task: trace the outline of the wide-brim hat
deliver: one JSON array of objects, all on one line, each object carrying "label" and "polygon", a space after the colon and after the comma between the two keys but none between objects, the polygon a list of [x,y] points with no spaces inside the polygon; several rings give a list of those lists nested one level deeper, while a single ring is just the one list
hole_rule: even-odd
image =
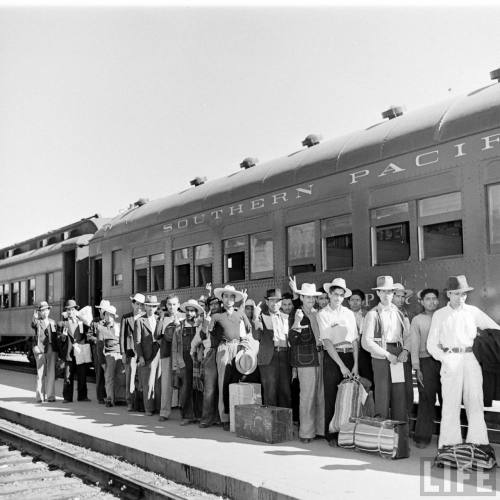
[{"label": "wide-brim hat", "polygon": [[316,297],[321,295],[322,293],[316,290],[316,284],[304,283],[301,285],[301,289],[297,289],[296,292],[298,295]]},{"label": "wide-brim hat", "polygon": [[102,300],[101,300],[99,305],[95,307],[98,309],[105,309],[105,308],[110,306],[111,305],[109,300],[104,299]]},{"label": "wide-brim hat", "polygon": [[113,315],[115,318],[118,317],[117,310],[116,312],[116,307],[112,305],[108,305],[108,306],[102,308],[102,310],[106,313]]},{"label": "wide-brim hat", "polygon": [[404,292],[404,296],[407,297],[411,296],[413,295],[413,291],[411,289],[407,289],[400,283],[394,283],[394,288],[392,288],[396,291],[400,291]]},{"label": "wide-brim hat", "polygon": [[352,291],[351,290],[347,288],[345,280],[342,278],[335,278],[332,282],[323,284],[323,287],[327,294],[329,294],[330,289],[334,287],[337,287],[345,290],[345,294],[344,298],[348,298],[352,295]]},{"label": "wide-brim hat", "polygon": [[51,306],[46,301],[42,301],[38,304],[37,309],[39,311],[45,310],[47,309],[51,309]]},{"label": "wide-brim hat", "polygon": [[245,302],[245,307],[250,306],[255,308],[256,306],[256,304],[254,300],[252,299],[247,299]]},{"label": "wide-brim hat", "polygon": [[191,307],[197,310],[200,315],[203,311],[204,313],[204,308],[199,304],[197,300],[193,299],[189,299],[189,300],[185,302],[180,305],[180,309],[182,312],[186,312],[186,307]]},{"label": "wide-brim hat", "polygon": [[252,373],[256,370],[257,364],[257,355],[253,351],[242,349],[236,354],[235,361],[235,366],[239,373],[243,375],[248,375]]},{"label": "wide-brim hat", "polygon": [[130,300],[142,304],[144,304],[146,299],[144,295],[140,293],[136,293],[135,295],[131,296],[130,295]]},{"label": "wide-brim hat", "polygon": [[64,308],[65,310],[73,308],[78,309],[79,309],[79,307],[76,302],[75,300],[68,300],[66,303]]},{"label": "wide-brim hat", "polygon": [[155,295],[149,295],[145,297],[145,300],[144,305],[152,306],[156,306],[156,307],[160,305],[160,303]]},{"label": "wide-brim hat", "polygon": [[268,289],[266,292],[265,299],[270,300],[268,299],[282,300],[283,296],[280,288],[271,288],[273,289]]},{"label": "wide-brim hat", "polygon": [[225,293],[233,294],[236,296],[235,301],[237,302],[243,299],[243,293],[235,289],[235,287],[231,285],[227,285],[221,288],[216,288],[213,293],[219,300],[222,300],[222,295]]},{"label": "wide-brim hat", "polygon": [[376,282],[376,287],[372,288],[372,290],[394,290],[394,284],[392,276],[378,276]]},{"label": "wide-brim hat", "polygon": [[459,275],[457,276],[452,276],[448,278],[446,288],[447,291],[458,291],[465,292],[474,290],[474,288],[469,286],[465,275]]}]

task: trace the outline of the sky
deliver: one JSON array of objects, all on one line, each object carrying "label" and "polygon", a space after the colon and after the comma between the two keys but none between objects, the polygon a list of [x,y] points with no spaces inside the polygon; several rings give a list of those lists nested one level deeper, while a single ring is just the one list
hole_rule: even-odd
[{"label": "sky", "polygon": [[381,122],[381,113],[391,105],[405,105],[407,112],[491,84],[489,72],[500,67],[500,31],[498,27],[500,8],[490,5],[397,6],[389,4],[326,5],[277,4],[271,7],[222,4],[203,7],[195,2],[186,7],[154,1],[147,8],[133,2],[112,2],[101,8],[85,4],[65,6],[35,2],[19,7],[0,2],[0,195],[4,213],[0,220],[0,248],[98,213],[111,218],[140,198],[156,199],[185,189],[195,176],[206,176],[209,180],[234,173],[245,156],[257,157],[261,162],[297,151],[306,135],[317,132],[326,140]]}]

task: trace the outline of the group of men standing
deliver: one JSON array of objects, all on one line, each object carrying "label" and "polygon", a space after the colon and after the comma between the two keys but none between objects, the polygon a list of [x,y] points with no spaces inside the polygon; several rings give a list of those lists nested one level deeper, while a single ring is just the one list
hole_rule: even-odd
[{"label": "group of men standing", "polygon": [[[500,329],[499,325],[477,308],[466,304],[467,293],[472,290],[464,276],[450,277],[446,285],[447,305],[438,310],[439,292],[433,288],[422,289],[416,296],[423,311],[411,319],[405,308],[405,301],[411,292],[388,276],[379,276],[374,288],[380,303],[365,313],[362,306],[365,300],[363,291],[349,289],[343,278],[336,278],[317,289],[315,284],[303,283],[299,290],[294,279],[290,279],[291,294],[284,294],[277,288],[267,290],[263,305],[247,298],[247,294],[229,285],[215,289],[210,296],[181,302],[176,294],[169,295],[162,305],[155,296],[134,295],[131,299],[131,309],[118,324],[116,310],[107,300],[100,303],[101,318],[89,325],[78,319],[76,302],[68,301],[66,305],[67,318],[58,324],[49,318],[50,306],[42,301],[32,325],[36,332],[34,349],[38,371],[36,398],[42,401],[44,372],[47,380],[47,401],[54,401],[54,375],[57,356],[64,362],[64,402],[73,400],[73,379],[76,373],[78,385],[78,400],[88,401],[86,386],[86,364],[77,362],[85,356],[85,344],[92,344],[96,369],[98,399],[110,406],[114,404],[114,385],[118,365],[125,368],[125,396],[129,410],[135,410],[139,393],[147,416],[159,411],[159,421],[170,419],[173,388],[178,387],[182,426],[197,422],[201,428],[220,423],[229,430],[229,385],[240,380],[261,383],[264,405],[289,407],[298,405],[299,437],[304,443],[323,435],[333,447],[339,437],[328,429],[333,417],[339,384],[343,379],[365,377],[374,387],[375,414],[382,418],[407,422],[413,403],[412,368],[418,381],[419,403],[414,438],[417,446],[424,447],[431,443],[436,397],[443,403],[439,447],[461,443],[460,406],[463,399],[469,420],[468,442],[481,445],[489,444],[483,412],[481,368],[472,351],[478,328]],[[298,378],[300,393],[292,391],[293,378]]]}]

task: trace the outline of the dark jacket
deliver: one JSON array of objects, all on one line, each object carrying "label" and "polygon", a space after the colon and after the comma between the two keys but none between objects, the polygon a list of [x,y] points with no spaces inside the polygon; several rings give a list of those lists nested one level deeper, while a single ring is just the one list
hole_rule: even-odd
[{"label": "dark jacket", "polygon": [[156,341],[159,342],[160,350],[160,358],[166,358],[171,357],[172,351],[172,344],[173,338],[181,328],[181,324],[175,325],[172,317],[168,316],[164,316],[161,329],[157,329],[157,332],[155,336]]},{"label": "dark jacket", "polygon": [[152,361],[159,349],[159,343],[155,341],[155,337],[157,337],[163,326],[163,322],[157,318],[155,332],[151,331],[149,322],[146,316],[142,316],[135,321],[134,326],[134,336],[137,355],[138,358],[143,357],[146,363],[148,363]]},{"label": "dark jacket", "polygon": [[120,329],[120,351],[122,355],[126,354],[127,358],[131,358],[136,356],[136,350],[134,332],[134,325],[135,321],[133,312],[130,312],[123,315],[121,320]]},{"label": "dark jacket", "polygon": [[[253,334],[254,338],[259,341],[258,361],[258,365],[267,365],[271,363],[274,353],[274,334],[273,329],[267,327],[265,323],[270,324],[271,318],[265,314],[261,314],[260,320],[261,328],[254,329]],[[280,311],[278,313],[286,324],[288,324],[288,316]]]},{"label": "dark jacket", "polygon": [[58,323],[58,329],[59,355],[64,360],[66,360],[67,356],[72,353],[72,345],[75,343],[83,344],[88,343],[87,336],[89,329],[82,321],[78,320],[76,328],[72,335],[69,325],[70,321],[66,320]]},{"label": "dark jacket", "polygon": [[38,345],[38,340],[41,335],[45,336],[44,337],[43,346],[44,344],[44,353],[48,352],[49,341],[52,346],[54,352],[59,352],[59,346],[56,322],[50,318],[48,319],[49,323],[47,328],[42,320],[33,318],[31,326],[34,331],[34,345]]},{"label": "dark jacket", "polygon": [[[301,321],[300,325],[304,327],[300,330],[294,330],[290,329],[289,333],[290,353],[290,362],[291,366],[298,367],[319,366],[318,351],[316,345],[316,339],[309,319],[305,314]],[[295,322],[290,319],[290,327]]]},{"label": "dark jacket", "polygon": [[490,329],[486,329],[476,336],[473,345],[473,352],[481,366],[483,377],[483,390],[484,406],[492,406],[492,400],[500,400],[500,330]]}]

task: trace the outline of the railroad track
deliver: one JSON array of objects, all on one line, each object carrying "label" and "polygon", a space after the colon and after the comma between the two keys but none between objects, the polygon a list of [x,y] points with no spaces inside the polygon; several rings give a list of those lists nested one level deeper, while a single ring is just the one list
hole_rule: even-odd
[{"label": "railroad track", "polygon": [[[109,496],[99,496],[102,492],[99,488],[124,499],[149,499],[196,500],[220,498],[171,482],[155,474],[126,463],[115,457],[110,457],[46,436],[8,421],[0,419],[0,496],[9,495],[12,499],[45,498],[56,499],[113,498]],[[38,494],[36,489],[42,480]],[[29,496],[34,491],[36,496]],[[83,485],[81,479],[88,483]],[[92,489],[88,490],[84,486]]]}]

